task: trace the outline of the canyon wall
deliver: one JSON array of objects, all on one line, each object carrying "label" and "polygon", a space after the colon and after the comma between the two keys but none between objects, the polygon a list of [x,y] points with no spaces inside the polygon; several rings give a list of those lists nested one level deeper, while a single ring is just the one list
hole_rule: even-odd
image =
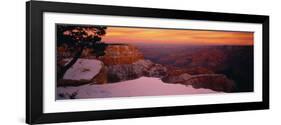
[{"label": "canyon wall", "polygon": [[100,58],[102,62],[106,65],[110,65],[125,64],[131,64],[139,60],[144,59],[143,55],[140,52],[135,46],[124,44],[116,45],[110,45],[106,48],[105,53],[105,55]]}]

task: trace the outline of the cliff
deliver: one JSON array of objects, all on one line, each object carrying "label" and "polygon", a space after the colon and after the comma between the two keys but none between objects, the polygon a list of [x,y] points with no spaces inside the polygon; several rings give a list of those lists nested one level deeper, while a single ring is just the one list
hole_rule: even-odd
[{"label": "cliff", "polygon": [[131,64],[141,59],[144,59],[144,57],[136,47],[131,45],[123,44],[112,44],[108,46],[105,51],[105,54],[102,58],[101,56],[101,60],[105,65],[109,65],[126,64]]}]

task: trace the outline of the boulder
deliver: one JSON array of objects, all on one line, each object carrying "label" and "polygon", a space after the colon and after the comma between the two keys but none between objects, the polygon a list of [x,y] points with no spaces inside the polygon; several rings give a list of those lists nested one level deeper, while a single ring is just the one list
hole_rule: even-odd
[{"label": "boulder", "polygon": [[92,81],[92,84],[104,84],[108,82],[107,78],[107,74],[108,70],[106,66],[103,66],[99,73],[95,76],[94,77],[91,81]]}]

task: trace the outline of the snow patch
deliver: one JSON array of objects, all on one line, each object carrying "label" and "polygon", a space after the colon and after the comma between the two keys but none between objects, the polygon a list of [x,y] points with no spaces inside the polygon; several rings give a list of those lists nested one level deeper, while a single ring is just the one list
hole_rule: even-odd
[{"label": "snow patch", "polygon": [[[69,68],[65,74],[64,73],[63,79],[70,80],[90,80],[96,75],[99,73],[103,65],[103,63],[101,61],[93,59],[78,59],[76,63],[70,68]],[[65,60],[69,62],[71,60],[69,59]]]},{"label": "snow patch", "polygon": [[213,93],[217,92],[209,89],[196,89],[191,86],[186,86],[181,84],[165,83],[160,80],[162,79],[150,77],[141,77],[137,79],[125,81],[111,84],[93,85],[88,84],[76,87],[58,87],[57,90],[57,99],[79,98],[98,98],[117,97],[121,97],[142,96],[151,96],[170,95],[174,95],[195,94]]}]

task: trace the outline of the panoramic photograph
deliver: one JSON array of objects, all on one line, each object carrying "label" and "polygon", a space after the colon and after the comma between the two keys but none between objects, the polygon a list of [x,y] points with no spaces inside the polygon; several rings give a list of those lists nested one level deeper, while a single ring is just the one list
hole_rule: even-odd
[{"label": "panoramic photograph", "polygon": [[238,93],[247,92],[253,92],[254,82],[253,84],[254,39],[254,32],[227,31],[184,29],[156,28],[146,27],[133,27],[94,25],[56,24],[56,100],[77,99],[109,98],[118,97],[162,96],[177,95],[212,94]]}]

